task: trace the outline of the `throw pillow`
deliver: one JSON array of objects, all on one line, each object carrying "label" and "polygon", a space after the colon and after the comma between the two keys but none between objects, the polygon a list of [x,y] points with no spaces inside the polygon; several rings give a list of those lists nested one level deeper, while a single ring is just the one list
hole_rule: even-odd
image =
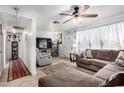
[{"label": "throw pillow", "polygon": [[87,58],[93,58],[91,52],[91,50],[89,48],[87,51],[86,49],[86,54]]},{"label": "throw pillow", "polygon": [[106,81],[103,82],[98,86],[102,87],[106,87],[119,86],[123,86],[124,84],[124,71],[119,72],[115,73],[109,77]]},{"label": "throw pillow", "polygon": [[124,66],[124,52],[122,51],[120,51],[116,60],[115,59],[115,63],[120,65],[123,66]]}]

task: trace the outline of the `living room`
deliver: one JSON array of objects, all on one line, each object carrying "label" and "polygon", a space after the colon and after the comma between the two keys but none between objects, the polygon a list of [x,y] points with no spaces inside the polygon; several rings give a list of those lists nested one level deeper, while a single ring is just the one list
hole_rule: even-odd
[{"label": "living room", "polygon": [[124,12],[124,5],[2,5],[0,7],[0,20],[1,24],[0,41],[1,42],[0,49],[1,58],[0,65],[0,76],[1,74],[0,83],[0,87],[39,87],[78,87],[105,87],[124,86],[124,67],[123,69],[124,63],[123,57],[124,55],[123,51],[124,43]]}]

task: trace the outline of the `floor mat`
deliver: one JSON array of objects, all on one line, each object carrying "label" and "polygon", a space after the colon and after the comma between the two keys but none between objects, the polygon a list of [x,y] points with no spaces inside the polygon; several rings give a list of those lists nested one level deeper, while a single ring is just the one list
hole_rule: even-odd
[{"label": "floor mat", "polygon": [[31,75],[29,71],[25,65],[24,64],[22,60],[21,59],[17,59],[15,60],[10,60],[9,65],[8,76],[8,80],[6,81],[11,81],[25,76],[30,75]]},{"label": "floor mat", "polygon": [[59,71],[67,67],[72,67],[74,66],[63,62],[61,63],[59,63],[54,65],[50,65],[42,67],[41,68],[40,70],[47,74],[51,74],[57,71]]},{"label": "floor mat", "polygon": [[64,62],[60,63],[57,63],[59,64],[45,66],[40,68],[40,70],[44,72],[44,73],[48,75],[49,74],[51,74],[57,71],[62,71],[60,70],[64,69],[68,67],[72,67],[73,68],[81,71],[87,73],[91,75],[93,75],[97,72],[92,71],[79,67],[69,64],[68,64]]}]

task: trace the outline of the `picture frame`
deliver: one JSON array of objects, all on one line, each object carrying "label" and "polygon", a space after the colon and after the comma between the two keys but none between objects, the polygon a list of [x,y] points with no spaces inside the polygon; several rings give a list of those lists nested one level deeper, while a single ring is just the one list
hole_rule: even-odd
[{"label": "picture frame", "polygon": [[62,44],[62,34],[57,34],[57,42],[58,44]]}]

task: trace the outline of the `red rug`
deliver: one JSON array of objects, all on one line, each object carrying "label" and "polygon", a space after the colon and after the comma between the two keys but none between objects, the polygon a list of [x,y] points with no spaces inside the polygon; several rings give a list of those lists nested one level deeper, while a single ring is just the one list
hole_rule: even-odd
[{"label": "red rug", "polygon": [[8,77],[8,81],[11,81],[25,76],[30,75],[31,75],[29,71],[26,67],[21,59],[18,59],[14,60],[10,60],[9,64]]}]

